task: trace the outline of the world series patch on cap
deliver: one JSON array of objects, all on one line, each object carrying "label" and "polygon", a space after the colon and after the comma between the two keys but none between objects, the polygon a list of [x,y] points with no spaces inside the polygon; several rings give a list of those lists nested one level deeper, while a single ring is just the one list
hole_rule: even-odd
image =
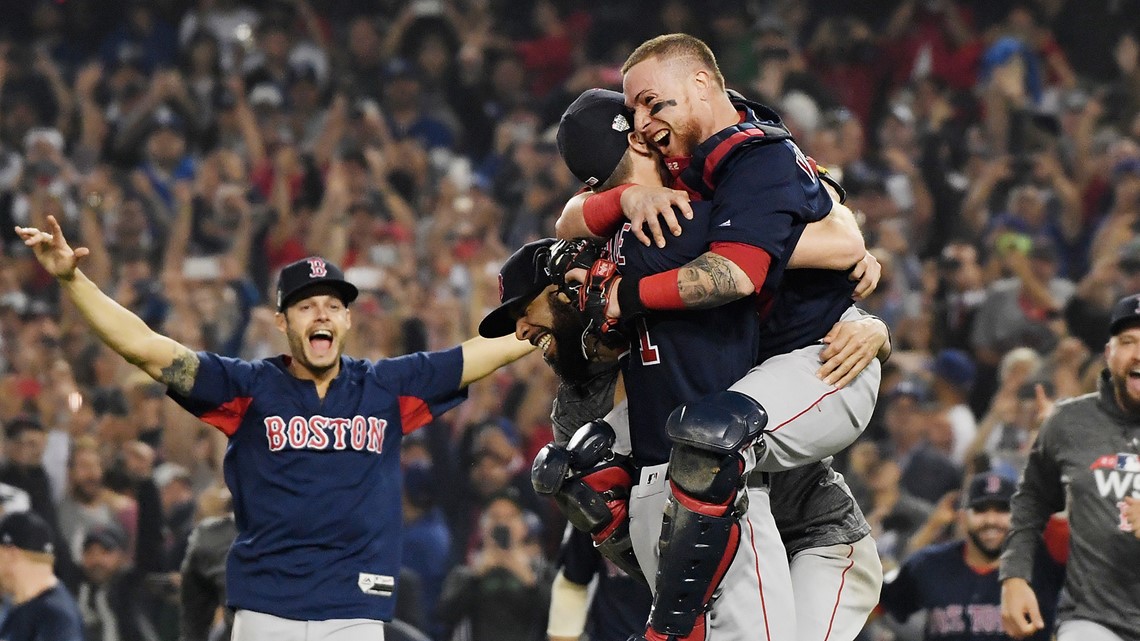
[{"label": "world series patch on cap", "polygon": [[324,285],[332,288],[347,306],[358,297],[358,289],[346,280],[343,273],[337,266],[323,258],[314,256],[303,259],[290,264],[283,268],[278,280],[277,291],[277,310],[283,312],[305,289],[318,285]]},{"label": "world series patch on cap", "polygon": [[626,107],[621,93],[603,89],[589,89],[581,94],[567,109],[561,118],[556,139],[559,152],[570,171],[587,186],[593,187],[605,183],[617,167],[628,147],[628,135],[632,130],[633,115]]}]

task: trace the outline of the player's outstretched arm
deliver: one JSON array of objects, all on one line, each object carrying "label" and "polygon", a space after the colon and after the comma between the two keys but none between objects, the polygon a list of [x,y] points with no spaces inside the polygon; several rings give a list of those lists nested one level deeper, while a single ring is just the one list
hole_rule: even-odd
[{"label": "player's outstretched arm", "polygon": [[90,251],[84,247],[72,249],[68,244],[56,219],[52,216],[47,216],[48,228],[45,232],[36,228],[16,227],[16,231],[25,244],[32,248],[41,265],[58,280],[62,290],[76,306],[87,323],[100,339],[134,365],[140,368],[157,381],[167,385],[180,394],[189,394],[200,364],[195,353],[181,344],[150,329],[139,317],[120,305],[102,291],[77,268],[78,261]]},{"label": "player's outstretched arm", "polygon": [[480,337],[474,337],[462,343],[463,365],[460,387],[464,387],[488,375],[498,369],[526,355],[536,349],[530,342],[519,340],[513,334],[491,339]]}]

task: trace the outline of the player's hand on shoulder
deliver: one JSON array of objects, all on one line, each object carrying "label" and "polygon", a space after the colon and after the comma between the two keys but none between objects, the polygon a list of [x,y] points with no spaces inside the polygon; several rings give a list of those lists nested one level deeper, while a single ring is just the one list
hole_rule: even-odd
[{"label": "player's hand on shoulder", "polygon": [[79,259],[90,253],[86,247],[71,248],[64,237],[61,227],[54,216],[48,215],[47,220],[47,227],[45,231],[34,227],[16,227],[15,231],[25,245],[32,248],[35,255],[45,270],[57,278],[68,280],[74,275]]},{"label": "player's hand on shoulder", "polygon": [[647,247],[654,243],[659,247],[665,247],[665,234],[662,223],[673,236],[679,236],[682,230],[675,213],[679,210],[685,218],[691,220],[693,215],[688,192],[659,186],[632,185],[621,194],[621,204],[623,212],[630,221],[633,234]]},{"label": "player's hand on shoulder", "polygon": [[866,252],[863,258],[851,269],[850,279],[858,282],[851,296],[857,301],[864,300],[874,292],[880,279],[882,266],[872,253]]}]

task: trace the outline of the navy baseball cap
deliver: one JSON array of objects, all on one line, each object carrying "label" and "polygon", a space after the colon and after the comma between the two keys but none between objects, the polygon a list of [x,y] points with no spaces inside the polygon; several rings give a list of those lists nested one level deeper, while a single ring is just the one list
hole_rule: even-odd
[{"label": "navy baseball cap", "polygon": [[959,388],[968,389],[972,387],[976,377],[976,366],[968,354],[961,350],[955,349],[945,349],[938,353],[930,369],[933,374]]},{"label": "navy baseball cap", "polygon": [[478,330],[480,335],[487,338],[495,338],[515,333],[515,321],[511,316],[511,308],[522,301],[531,299],[552,283],[545,269],[546,252],[556,241],[551,238],[545,238],[527,244],[512,254],[505,262],[499,272],[499,289],[500,305],[486,315],[480,323]]},{"label": "navy baseball cap", "polygon": [[305,289],[318,285],[325,285],[334,289],[346,306],[351,303],[358,297],[358,289],[346,280],[342,271],[335,265],[320,257],[312,256],[292,263],[283,268],[279,277],[277,287],[277,310],[282,313]]},{"label": "navy baseball cap", "polygon": [[82,549],[85,550],[91,545],[98,544],[106,550],[127,550],[127,542],[125,533],[120,529],[114,526],[101,526],[89,530],[85,535],[82,544]]},{"label": "navy baseball cap", "polygon": [[1135,326],[1140,325],[1140,294],[1133,294],[1118,301],[1115,305],[1112,312],[1109,332],[1113,336],[1124,330]]},{"label": "navy baseball cap", "polygon": [[6,515],[0,522],[0,545],[15,547],[26,551],[47,554],[54,554],[53,533],[51,528],[43,519],[33,512],[16,512]]},{"label": "navy baseball cap", "polygon": [[986,472],[974,476],[969,483],[965,507],[975,509],[993,505],[1009,510],[1011,500],[1016,488],[1014,481],[1002,475],[992,472]]},{"label": "navy baseball cap", "polygon": [[556,137],[558,150],[566,165],[577,178],[591,188],[602,184],[611,176],[628,148],[627,136],[632,130],[633,114],[625,105],[623,94],[614,91],[594,88],[583,92],[567,109],[561,118]]}]

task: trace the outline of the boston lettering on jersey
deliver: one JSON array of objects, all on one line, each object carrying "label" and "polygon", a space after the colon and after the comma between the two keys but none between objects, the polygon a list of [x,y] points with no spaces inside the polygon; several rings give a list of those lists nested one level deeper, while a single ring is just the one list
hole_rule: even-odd
[{"label": "boston lettering on jersey", "polygon": [[227,559],[227,605],[296,620],[355,618],[390,620],[394,611],[395,578],[400,572],[401,481],[399,455],[402,434],[423,426],[466,398],[459,386],[463,360],[460,347],[440,352],[420,353],[372,362],[342,356],[340,372],[320,398],[312,381],[298,379],[289,373],[287,356],[249,362],[201,352],[194,387],[186,397],[168,392],[180,405],[229,436],[224,465],[225,480],[233,496],[238,533]]},{"label": "boston lettering on jersey", "polygon": [[382,453],[386,420],[375,417],[357,416],[349,418],[333,418],[321,416],[306,417],[296,416],[287,419],[279,416],[264,417],[264,422],[269,451],[278,452],[286,449],[299,450],[349,450]]}]

